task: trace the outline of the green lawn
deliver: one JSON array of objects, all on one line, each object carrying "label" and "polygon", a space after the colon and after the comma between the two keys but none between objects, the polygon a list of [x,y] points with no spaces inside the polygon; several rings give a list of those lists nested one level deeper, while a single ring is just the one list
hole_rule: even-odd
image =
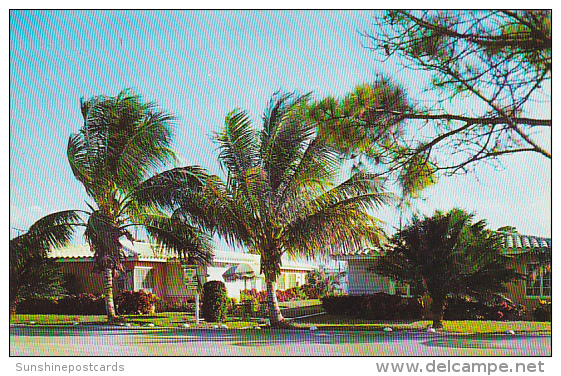
[{"label": "green lawn", "polygon": [[[325,314],[297,320],[295,323],[299,326],[315,326],[323,330],[364,330],[381,331],[388,326],[395,331],[423,331],[432,325],[432,321],[428,320],[408,321],[409,322],[363,320]],[[504,333],[508,330],[512,330],[518,333],[551,334],[551,322],[511,321],[482,321],[464,320],[446,321],[443,322],[443,328],[438,330],[438,332],[458,333]]]},{"label": "green lawn", "polygon": [[[133,326],[143,326],[151,323],[156,327],[178,327],[187,322],[192,328],[211,328],[215,325],[220,325],[216,323],[208,323],[202,320],[199,324],[195,324],[195,318],[193,314],[186,313],[167,312],[150,315],[122,315],[123,323],[129,323]],[[40,314],[30,315],[32,314],[17,314],[13,319],[12,324],[30,324],[34,322],[32,325],[73,325],[74,321],[84,325],[91,324],[106,324],[106,316],[100,315],[82,315],[84,316],[70,315]],[[230,328],[237,328],[258,326],[259,322],[255,321],[242,320],[237,318],[229,318],[225,324]]]},{"label": "green lawn", "polygon": [[[325,314],[319,300],[299,300],[278,303],[284,315],[294,327],[305,329],[314,326],[321,330],[363,330],[380,331],[387,327],[391,328],[395,331],[424,331],[431,325],[433,321],[423,320],[403,322],[389,321],[385,322],[350,318]],[[444,328],[438,332],[461,333],[503,333],[509,330],[521,333],[551,334],[551,322],[507,321],[443,321]],[[191,328],[212,328],[217,323],[207,323],[201,320],[198,325],[194,325],[194,313],[185,313],[167,312],[150,315],[129,315],[123,316],[124,322],[128,322],[133,326],[143,326],[150,323],[157,327],[178,327],[187,322]],[[75,321],[84,324],[105,324],[105,316],[47,315],[33,315],[17,314],[13,320],[12,324],[29,324],[32,320],[35,324],[50,325],[72,325]],[[262,318],[251,318],[229,317],[225,324],[230,328],[255,327],[265,322]]]}]

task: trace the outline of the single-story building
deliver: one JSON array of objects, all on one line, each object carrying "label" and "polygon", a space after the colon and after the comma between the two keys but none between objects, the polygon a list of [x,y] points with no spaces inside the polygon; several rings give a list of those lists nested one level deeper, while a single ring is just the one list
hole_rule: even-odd
[{"label": "single-story building", "polygon": [[[551,238],[522,235],[515,233],[501,232],[503,240],[502,252],[509,257],[508,267],[513,269],[517,272],[526,276],[526,279],[506,284],[507,291],[503,296],[530,309],[537,307],[540,300],[551,301]],[[331,255],[334,259],[347,262],[348,284],[347,294],[352,295],[374,294],[378,292],[382,292],[410,297],[411,293],[409,285],[394,281],[388,278],[375,274],[372,269],[381,253],[380,249],[366,249],[361,251],[345,254],[339,254]]]},{"label": "single-story building", "polygon": [[[195,294],[195,289],[185,287],[185,273],[176,255],[165,253],[156,246],[145,242],[135,241],[133,245],[130,241],[122,241],[126,257],[123,263],[125,271],[115,278],[115,288],[119,290],[142,290],[156,294],[161,299],[171,302],[177,302],[192,298]],[[197,266],[197,272],[201,284],[212,280],[225,281],[229,296],[239,299],[241,290],[248,289],[254,289],[261,291],[266,289],[264,277],[260,272],[260,256],[240,252],[215,250],[212,264],[206,267]],[[52,250],[48,257],[57,259],[62,265],[62,270],[72,283],[72,293],[84,293],[103,294],[102,275],[92,272],[94,263],[94,254],[88,245],[72,245],[67,247]],[[282,290],[305,284],[307,274],[313,267],[299,262],[282,259],[281,274],[277,281],[277,289]],[[243,280],[233,280],[223,276],[229,269],[243,264],[254,271],[255,278]]]}]

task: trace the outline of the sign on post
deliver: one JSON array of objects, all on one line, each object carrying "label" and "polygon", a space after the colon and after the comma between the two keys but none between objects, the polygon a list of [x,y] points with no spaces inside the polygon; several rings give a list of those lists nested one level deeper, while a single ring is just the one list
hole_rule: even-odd
[{"label": "sign on post", "polygon": [[196,266],[185,266],[184,269],[184,277],[185,287],[188,289],[197,289],[198,287],[198,282]]},{"label": "sign on post", "polygon": [[197,267],[194,265],[187,265],[183,267],[184,271],[184,279],[185,285],[187,289],[195,289],[195,324],[199,324],[199,299],[198,284],[199,284],[197,272]]}]

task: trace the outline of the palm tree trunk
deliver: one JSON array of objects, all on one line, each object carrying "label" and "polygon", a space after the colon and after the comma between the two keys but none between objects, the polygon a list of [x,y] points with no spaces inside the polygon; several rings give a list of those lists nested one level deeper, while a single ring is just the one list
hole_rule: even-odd
[{"label": "palm tree trunk", "polygon": [[284,321],[284,317],[283,317],[279,307],[277,298],[276,293],[276,282],[274,282],[267,277],[266,283],[267,291],[267,296],[269,316],[271,326],[276,327],[282,326]]},{"label": "palm tree trunk", "polygon": [[9,319],[10,324],[15,316],[17,310],[17,306],[20,300],[20,298],[18,297],[10,301],[10,306],[9,308],[10,310]]},{"label": "palm tree trunk", "polygon": [[111,322],[115,321],[116,317],[113,295],[113,271],[109,268],[103,270],[103,279],[105,298],[105,302],[107,317],[107,322]]},{"label": "palm tree trunk", "polygon": [[443,327],[443,319],[446,303],[446,297],[434,297],[432,302],[433,324],[433,328],[438,329]]}]

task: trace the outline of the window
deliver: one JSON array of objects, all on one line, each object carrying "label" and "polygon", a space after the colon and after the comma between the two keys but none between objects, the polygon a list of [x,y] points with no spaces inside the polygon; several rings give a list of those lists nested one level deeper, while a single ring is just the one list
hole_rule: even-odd
[{"label": "window", "polygon": [[285,290],[285,276],[286,275],[282,274],[277,278],[277,289],[280,290]]},{"label": "window", "polygon": [[551,266],[541,266],[537,264],[527,264],[526,271],[526,279],[525,283],[526,287],[526,297],[550,297],[552,288],[551,281]]},{"label": "window", "polygon": [[143,290],[148,293],[154,293],[154,269],[149,267],[135,267],[134,272],[134,291]]},{"label": "window", "polygon": [[296,274],[292,273],[288,273],[290,274],[287,274],[288,280],[286,287],[287,288],[291,288],[297,286],[296,279]]},{"label": "window", "polygon": [[125,270],[120,272],[117,277],[116,285],[118,290],[133,290],[132,277],[133,272],[130,268],[129,270]]},{"label": "window", "polygon": [[411,289],[409,284],[403,282],[397,281],[392,281],[393,285],[394,294],[396,295],[405,296],[407,297],[411,296]]}]

